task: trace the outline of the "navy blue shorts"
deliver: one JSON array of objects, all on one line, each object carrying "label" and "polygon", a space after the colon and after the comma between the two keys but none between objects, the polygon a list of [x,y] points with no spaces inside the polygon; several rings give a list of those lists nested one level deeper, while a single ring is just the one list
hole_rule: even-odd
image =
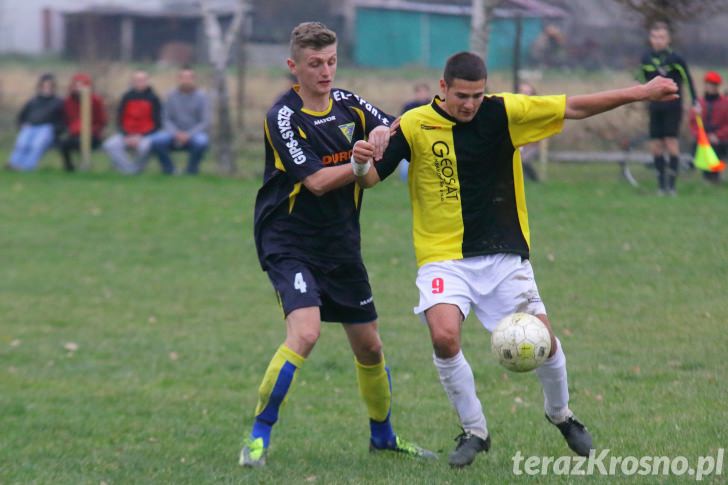
[{"label": "navy blue shorts", "polygon": [[285,316],[297,309],[319,306],[322,321],[347,323],[351,324],[372,322],[377,319],[377,315],[366,269],[361,262],[317,264],[290,258],[271,258],[266,263],[268,275],[277,294]]}]

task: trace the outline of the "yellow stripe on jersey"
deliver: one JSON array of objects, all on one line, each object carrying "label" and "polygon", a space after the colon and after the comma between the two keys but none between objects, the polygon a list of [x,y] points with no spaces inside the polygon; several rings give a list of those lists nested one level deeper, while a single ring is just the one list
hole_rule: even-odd
[{"label": "yellow stripe on jersey", "polygon": [[524,239],[530,250],[530,230],[526,202],[524,180],[522,162],[519,149],[515,149],[513,156],[513,174],[515,190],[517,214],[519,223]]},{"label": "yellow stripe on jersey", "polygon": [[306,134],[299,125],[298,129],[299,135],[300,135],[302,139],[307,139],[307,135]]},{"label": "yellow stripe on jersey", "polygon": [[302,184],[301,182],[296,182],[298,183],[295,183],[292,191],[290,192],[289,197],[289,214],[292,213],[295,204],[296,196],[300,193]]},{"label": "yellow stripe on jersey", "polygon": [[355,112],[357,113],[361,120],[363,133],[367,134],[366,125],[366,119],[363,111],[359,108],[352,107],[351,109]]},{"label": "yellow stripe on jersey", "polygon": [[355,208],[358,208],[360,204],[362,191],[363,190],[358,183],[359,182],[355,182],[354,193],[354,200]]},{"label": "yellow stripe on jersey", "polygon": [[275,168],[283,172],[286,171],[285,167],[282,162],[281,158],[273,144],[271,138],[269,131],[268,124],[266,119],[264,123],[264,129],[266,140],[268,144],[271,148],[273,152],[274,156],[274,162]]},{"label": "yellow stripe on jersey", "polygon": [[[460,193],[460,187],[452,128],[456,124],[440,116],[429,105],[410,111],[411,115],[402,117],[400,126],[411,149],[408,183],[413,213],[413,237],[418,266],[431,262],[452,259],[462,259],[462,243],[464,231]],[[419,150],[414,147],[428,147]]]}]

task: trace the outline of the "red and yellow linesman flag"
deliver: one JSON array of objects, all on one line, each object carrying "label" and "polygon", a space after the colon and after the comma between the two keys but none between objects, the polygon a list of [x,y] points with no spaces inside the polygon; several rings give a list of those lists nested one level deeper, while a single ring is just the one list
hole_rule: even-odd
[{"label": "red and yellow linesman flag", "polygon": [[726,163],[720,160],[712,147],[705,131],[701,116],[696,115],[696,119],[698,131],[697,135],[697,146],[693,162],[696,167],[707,172],[722,172],[726,167]]}]

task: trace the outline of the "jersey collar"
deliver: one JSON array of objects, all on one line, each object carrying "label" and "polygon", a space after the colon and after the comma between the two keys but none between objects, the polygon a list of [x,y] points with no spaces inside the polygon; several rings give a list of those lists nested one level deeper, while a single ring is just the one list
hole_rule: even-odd
[{"label": "jersey collar", "polygon": [[306,114],[313,116],[320,117],[325,116],[329,114],[333,106],[333,98],[329,95],[329,103],[327,108],[323,111],[316,111],[308,109],[303,107],[303,101],[300,96],[298,92],[300,88],[300,84],[294,84],[290,90],[298,101],[300,106],[300,111]]},{"label": "jersey collar", "polygon": [[435,112],[445,119],[454,123],[462,123],[447,113],[440,105],[440,103],[444,103],[444,100],[437,95],[436,94],[431,104],[431,106]]}]

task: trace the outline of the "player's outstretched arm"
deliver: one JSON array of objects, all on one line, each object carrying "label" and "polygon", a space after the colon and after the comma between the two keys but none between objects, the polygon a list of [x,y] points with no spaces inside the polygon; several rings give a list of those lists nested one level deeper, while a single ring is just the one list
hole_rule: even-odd
[{"label": "player's outstretched arm", "polygon": [[375,144],[363,140],[359,140],[354,144],[352,158],[352,165],[353,171],[356,176],[357,183],[364,188],[368,188],[377,184],[380,180],[377,170],[373,169],[373,161],[377,150]]},{"label": "player's outstretched arm", "polygon": [[354,181],[354,176],[350,166],[346,165],[323,168],[303,179],[303,184],[310,192],[319,197],[331,191],[347,185]]},{"label": "player's outstretched arm", "polygon": [[570,96],[566,100],[565,119],[582,119],[605,112],[626,104],[639,101],[665,101],[678,99],[678,89],[676,84],[673,80],[663,77],[656,77],[646,84],[585,95]]}]

